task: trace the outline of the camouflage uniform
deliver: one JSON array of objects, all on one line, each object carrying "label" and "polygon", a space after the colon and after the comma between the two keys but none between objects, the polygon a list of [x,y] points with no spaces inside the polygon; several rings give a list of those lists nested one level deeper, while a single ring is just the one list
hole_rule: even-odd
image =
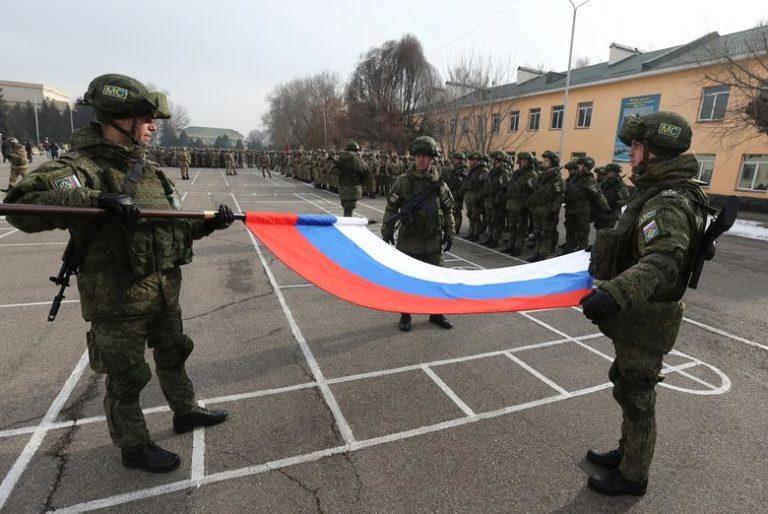
[{"label": "camouflage uniform", "polygon": [[178,155],[178,161],[182,180],[189,180],[189,166],[191,158],[188,150],[184,149],[180,149]]},{"label": "camouflage uniform", "polygon": [[356,143],[351,143],[347,146],[347,150],[339,157],[335,167],[338,173],[338,187],[339,195],[344,212],[344,216],[352,216],[357,202],[362,196],[362,185],[368,182],[369,168],[357,154],[359,147]]},{"label": "camouflage uniform", "polygon": [[569,177],[565,182],[565,218],[566,238],[563,248],[563,254],[584,249],[588,246],[591,219],[610,210],[608,203],[590,170],[589,162],[581,159],[576,162],[576,169],[570,171]]},{"label": "camouflage uniform", "polygon": [[535,255],[529,260],[538,260],[547,258],[553,253],[557,244],[559,235],[558,229],[559,215],[563,199],[564,181],[559,167],[553,162],[553,166],[542,171],[534,187],[527,204],[532,213],[535,237]]},{"label": "camouflage uniform", "polygon": [[479,154],[475,153],[468,158],[475,163],[470,169],[467,178],[463,184],[462,191],[467,210],[467,217],[469,220],[469,231],[465,238],[466,240],[477,241],[485,229],[482,216],[483,204],[483,200],[481,194],[482,189],[488,174],[488,169],[483,161],[479,158]]},{"label": "camouflage uniform", "polygon": [[10,149],[8,156],[10,163],[9,189],[15,186],[20,177],[22,180],[29,170],[29,163],[26,152],[23,146],[17,142],[18,143],[12,143]]},{"label": "camouflage uniform", "polygon": [[468,176],[468,170],[463,154],[458,154],[454,161],[458,163],[448,171],[453,177],[446,182],[451,192],[454,200],[453,210],[452,208],[456,234],[459,234],[462,225],[463,219],[462,215],[464,198],[463,184]]},{"label": "camouflage uniform", "polygon": [[526,202],[532,193],[534,186],[538,179],[538,175],[533,168],[530,154],[521,153],[519,159],[520,165],[512,174],[507,184],[506,199],[507,226],[508,232],[508,243],[499,250],[516,256],[521,253],[528,233],[528,212],[526,208]]},{"label": "camouflage uniform", "polygon": [[505,153],[496,150],[492,155],[494,166],[488,174],[488,178],[483,187],[484,205],[484,209],[487,222],[487,227],[484,236],[480,238],[479,242],[490,247],[496,247],[505,229],[506,219],[506,186],[509,179],[509,170],[505,160]]},{"label": "camouflage uniform", "polygon": [[[606,212],[595,218],[595,229],[609,228],[613,228],[621,214],[621,208],[626,205],[629,199],[629,193],[627,187],[619,174],[621,170],[618,165],[611,163],[599,171],[598,176],[598,183],[609,204],[610,211]],[[608,176],[608,172],[615,172],[613,176]]]}]

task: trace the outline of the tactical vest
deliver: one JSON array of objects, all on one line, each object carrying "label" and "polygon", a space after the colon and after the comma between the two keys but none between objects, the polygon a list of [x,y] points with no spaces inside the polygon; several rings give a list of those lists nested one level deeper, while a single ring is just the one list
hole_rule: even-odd
[{"label": "tactical vest", "polygon": [[[664,190],[672,190],[687,197],[695,208],[706,201],[698,186],[688,183],[651,187],[637,192],[628,205],[614,228],[599,230],[592,248],[589,272],[597,280],[610,280],[637,263],[640,257],[637,247],[638,243],[639,218],[646,203]],[[648,300],[655,302],[676,301],[682,298],[690,278],[692,262],[702,238],[706,225],[700,222],[695,211],[691,209],[685,209],[691,226],[696,228],[687,254],[680,267],[676,282],[670,286],[660,286]],[[702,213],[701,219],[707,219]]]},{"label": "tactical vest", "polygon": [[587,190],[589,179],[588,172],[577,172],[565,181],[565,193],[566,215],[586,214],[590,214],[591,198]]},{"label": "tactical vest", "polygon": [[[421,204],[406,214],[402,221],[399,231],[399,237],[428,239],[437,236],[438,238],[442,235],[443,215],[440,205],[440,190],[438,189],[427,197]],[[432,182],[427,179],[415,179],[407,174],[401,178],[401,189],[405,195],[404,199],[409,198],[430,186]]]}]

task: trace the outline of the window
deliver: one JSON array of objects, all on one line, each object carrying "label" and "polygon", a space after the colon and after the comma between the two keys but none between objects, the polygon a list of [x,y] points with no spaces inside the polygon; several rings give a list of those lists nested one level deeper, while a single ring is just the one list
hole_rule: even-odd
[{"label": "window", "polygon": [[516,132],[519,128],[519,122],[520,112],[518,111],[512,111],[509,115],[510,120],[509,123],[509,131],[512,132]]},{"label": "window", "polygon": [[578,104],[577,115],[576,128],[587,128],[591,126],[591,122],[593,106],[593,102],[584,102]]},{"label": "window", "polygon": [[557,130],[562,129],[563,123],[563,116],[564,110],[563,105],[552,106],[551,120],[550,127],[551,130]]},{"label": "window", "polygon": [[708,186],[711,184],[711,180],[714,168],[715,156],[714,154],[696,154],[699,166],[699,170],[695,178],[703,182]]},{"label": "window", "polygon": [[742,165],[740,177],[737,186],[738,189],[745,190],[764,191],[768,190],[768,155],[746,155]]},{"label": "window", "polygon": [[539,130],[539,126],[541,109],[539,108],[529,110],[529,117],[528,130],[535,131]]},{"label": "window", "polygon": [[469,118],[466,117],[462,119],[461,126],[461,134],[468,134],[469,130]]},{"label": "window", "polygon": [[457,121],[456,119],[452,119],[451,121],[450,119],[450,134],[454,135],[455,133],[456,135]]},{"label": "window", "polygon": [[707,87],[703,89],[701,104],[698,121],[703,121],[722,120],[725,116],[729,95],[729,86],[719,86]]},{"label": "window", "polygon": [[582,157],[586,157],[586,152],[572,152],[571,157],[572,159],[576,159]]},{"label": "window", "polygon": [[499,133],[500,129],[501,118],[500,113],[494,113],[492,116],[492,133]]}]

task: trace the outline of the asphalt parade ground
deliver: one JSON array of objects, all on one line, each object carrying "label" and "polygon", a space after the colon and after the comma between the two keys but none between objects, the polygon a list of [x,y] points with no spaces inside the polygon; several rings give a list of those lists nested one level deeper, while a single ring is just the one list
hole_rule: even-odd
[{"label": "asphalt parade ground", "polygon": [[[411,333],[399,332],[397,314],[367,310],[338,300],[301,279],[273,257],[240,222],[195,244],[195,261],[184,269],[182,305],[185,330],[196,344],[187,366],[201,404],[230,411],[227,423],[179,436],[171,432],[171,415],[154,377],[141,398],[155,442],[181,455],[182,465],[177,471],[159,476],[121,467],[119,450],[111,444],[102,412],[104,377],[90,371],[85,350],[86,323],[81,318],[74,283],[54,324],[45,320],[56,287],[47,279],[58,271],[66,233],[23,234],[1,219],[0,226],[0,509],[9,512],[112,510],[126,512],[758,512],[768,504],[768,282],[768,242],[724,235],[715,261],[707,264],[699,289],[686,294],[688,309],[675,350],[667,356],[658,395],[658,439],[647,495],[641,498],[605,498],[586,489],[587,474],[596,470],[583,457],[588,448],[612,449],[620,430],[620,412],[611,395],[607,374],[613,354],[612,344],[575,309],[450,317],[456,326],[448,332],[415,315]],[[185,209],[213,209],[222,202],[234,209],[341,214],[338,196],[274,173],[270,180],[254,169],[242,169],[233,177],[218,169],[192,169],[189,182],[177,180],[178,171],[169,170],[181,193]],[[445,265],[467,269],[494,268],[522,264],[520,260],[457,238]],[[381,198],[360,201],[356,214],[380,221],[385,203]],[[0,183],[7,184],[8,163],[0,165]]]}]

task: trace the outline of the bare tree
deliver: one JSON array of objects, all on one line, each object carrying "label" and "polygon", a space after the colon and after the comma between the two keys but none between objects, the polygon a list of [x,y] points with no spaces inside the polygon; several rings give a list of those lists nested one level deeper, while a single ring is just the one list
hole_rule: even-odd
[{"label": "bare tree", "polygon": [[[735,37],[731,36],[718,37],[706,43],[695,53],[694,62],[705,67],[702,83],[703,87],[720,87],[722,91],[728,91],[727,107],[713,99],[711,108],[703,103],[709,98],[703,99],[700,110],[711,110],[715,118],[722,119],[721,123],[713,124],[711,128],[718,136],[733,141],[744,141],[768,133],[768,24],[762,20],[756,27]],[[745,129],[757,129],[756,133]]]},{"label": "bare tree", "polygon": [[586,67],[591,65],[591,59],[587,56],[577,56],[573,61],[572,68],[575,69]]},{"label": "bare tree", "polygon": [[497,59],[490,55],[482,56],[470,52],[461,54],[446,70],[446,86],[435,98],[429,108],[424,110],[425,129],[439,141],[444,151],[452,152],[461,148],[487,153],[493,150],[523,144],[528,133],[519,126],[520,117],[513,121],[515,103],[508,98],[515,85],[510,82],[513,69],[511,59]]}]

